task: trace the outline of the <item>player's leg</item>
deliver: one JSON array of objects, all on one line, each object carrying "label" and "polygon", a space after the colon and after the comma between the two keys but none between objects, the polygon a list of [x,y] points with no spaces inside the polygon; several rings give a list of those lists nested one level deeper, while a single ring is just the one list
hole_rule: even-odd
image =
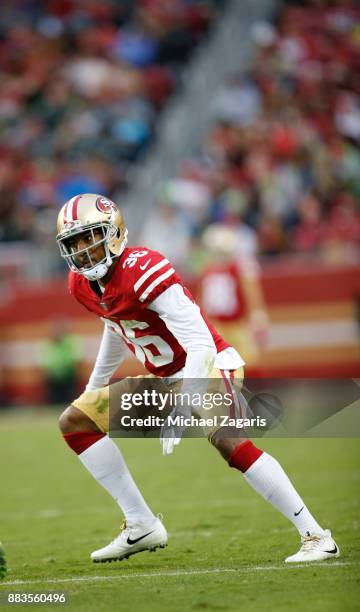
[{"label": "player's leg", "polygon": [[256,447],[252,442],[244,437],[239,437],[237,429],[232,438],[230,431],[223,428],[213,432],[209,439],[228,463],[230,467],[237,469],[242,473],[250,486],[292,522],[299,532],[302,539],[302,547],[297,554],[287,558],[285,562],[317,561],[332,558],[339,556],[339,550],[329,531],[323,529],[312,515],[281,466],[277,460],[269,454]]},{"label": "player's leg", "polygon": [[[108,437],[105,430],[106,416],[102,411],[97,425],[82,409],[71,405],[62,414],[59,421],[60,428],[67,443],[76,453],[84,466],[92,475],[108,492],[117,502],[124,514],[126,521],[130,524],[155,517],[146,503],[132,478],[120,450],[113,440]],[[96,411],[96,406],[107,401],[108,389],[106,388],[100,391],[84,393],[75,403],[91,413]]]},{"label": "player's leg", "polygon": [[167,538],[166,531],[161,522],[152,512],[142,496],[131,475],[120,450],[113,440],[107,435],[108,425],[109,387],[103,389],[84,393],[70,406],[62,413],[59,422],[60,428],[67,443],[78,456],[81,462],[101,486],[105,488],[121,508],[125,518],[124,528],[120,534],[110,545],[91,554],[93,561],[104,561],[125,558],[136,552],[147,549],[153,549],[166,544]]}]

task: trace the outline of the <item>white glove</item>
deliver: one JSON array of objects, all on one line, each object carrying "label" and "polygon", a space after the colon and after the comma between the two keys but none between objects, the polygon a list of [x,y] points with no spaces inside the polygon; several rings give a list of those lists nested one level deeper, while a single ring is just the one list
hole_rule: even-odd
[{"label": "white glove", "polygon": [[[179,445],[184,432],[188,427],[185,425],[176,425],[170,424],[167,418],[162,427],[160,435],[160,443],[162,446],[163,454],[164,456],[172,454],[175,446]],[[174,408],[169,416],[173,418],[177,416],[187,418],[190,416],[190,411],[184,414],[184,407],[180,412],[178,409]]]},{"label": "white glove", "polygon": [[160,442],[162,446],[163,454],[164,456],[172,454],[175,446],[179,444],[181,440],[181,438],[169,437],[171,438],[165,438],[161,437]]}]

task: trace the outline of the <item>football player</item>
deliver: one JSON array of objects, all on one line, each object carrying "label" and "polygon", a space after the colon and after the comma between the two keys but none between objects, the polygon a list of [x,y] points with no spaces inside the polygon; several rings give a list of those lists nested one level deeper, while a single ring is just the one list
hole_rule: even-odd
[{"label": "football player", "polygon": [[[125,522],[119,535],[108,545],[93,552],[90,556],[94,562],[120,560],[141,551],[166,546],[167,533],[161,519],[153,514],[133,480],[119,448],[109,436],[109,381],[126,354],[127,346],[144,365],[149,374],[149,385],[154,376],[166,380],[170,377],[179,379],[184,386],[189,379],[207,379],[222,377],[227,381],[242,377],[243,359],[223,339],[209,323],[167,259],[158,252],[142,247],[127,247],[127,232],[120,209],[107,198],[97,194],[82,194],[68,200],[59,213],[57,241],[62,255],[70,266],[69,285],[71,294],[86,308],[100,317],[104,323],[104,332],[95,365],[85,390],[60,416],[60,428],[67,443],[75,452],[84,466],[115,500],[124,514]],[[328,530],[324,530],[314,518],[276,459],[256,447],[249,439],[222,435],[221,428],[208,432],[209,440],[231,467],[240,471],[251,486],[294,524],[300,534],[302,542],[300,550],[285,562],[317,561],[339,557],[339,549]],[[163,433],[161,440],[164,454],[170,454],[180,439],[171,430]],[[125,378],[127,391],[137,379]]]},{"label": "football player", "polygon": [[252,375],[258,376],[261,371],[262,352],[268,341],[268,319],[260,279],[260,269],[253,255],[239,253],[237,234],[234,228],[220,223],[211,224],[204,232],[202,239],[203,244],[209,254],[209,259],[201,273],[197,287],[196,298],[211,322],[225,339],[231,338],[231,343],[243,356],[248,368],[251,367]]}]

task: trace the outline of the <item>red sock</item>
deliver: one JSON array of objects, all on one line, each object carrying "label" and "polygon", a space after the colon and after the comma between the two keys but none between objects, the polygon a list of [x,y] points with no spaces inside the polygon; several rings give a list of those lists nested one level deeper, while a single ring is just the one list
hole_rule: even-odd
[{"label": "red sock", "polygon": [[234,449],[229,458],[228,461],[229,466],[237,469],[244,473],[248,470],[251,465],[262,455],[263,451],[259,449],[249,440],[247,440]]},{"label": "red sock", "polygon": [[69,446],[76,454],[80,454],[100,439],[106,435],[100,432],[71,432],[63,434],[65,440]]}]

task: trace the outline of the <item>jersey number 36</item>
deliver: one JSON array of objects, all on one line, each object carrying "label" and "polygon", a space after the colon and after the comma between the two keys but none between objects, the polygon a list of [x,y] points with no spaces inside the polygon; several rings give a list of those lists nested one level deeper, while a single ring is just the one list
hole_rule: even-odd
[{"label": "jersey number 36", "polygon": [[[169,364],[173,361],[174,353],[169,344],[159,336],[151,335],[141,336],[137,335],[137,331],[142,331],[149,327],[149,323],[131,320],[132,321],[124,320],[121,324],[111,321],[111,328],[115,331],[128,343],[134,347],[135,355],[143,364],[147,361],[156,367],[160,367]],[[156,353],[152,352],[151,347],[155,347]]]}]

